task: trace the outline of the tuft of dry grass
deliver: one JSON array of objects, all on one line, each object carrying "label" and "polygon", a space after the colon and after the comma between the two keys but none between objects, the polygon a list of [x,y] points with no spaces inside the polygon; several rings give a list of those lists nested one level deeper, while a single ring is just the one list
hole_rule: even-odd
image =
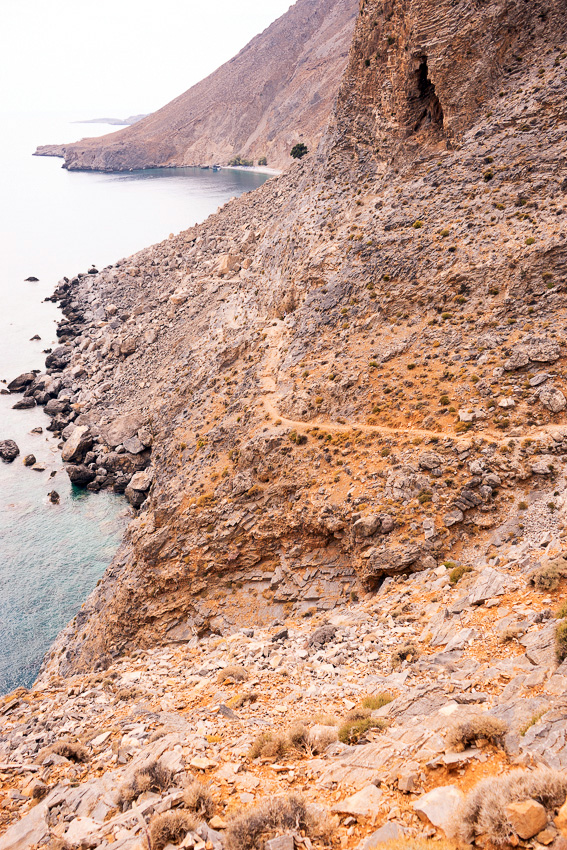
[{"label": "tuft of dry grass", "polygon": [[237,682],[241,682],[246,681],[249,677],[247,670],[241,665],[228,665],[217,673],[217,683],[221,684],[230,679],[231,679]]},{"label": "tuft of dry grass", "polygon": [[452,746],[462,745],[466,748],[479,739],[485,739],[496,745],[501,744],[504,736],[509,728],[506,722],[487,714],[479,714],[464,719],[455,723],[447,732],[447,741]]},{"label": "tuft of dry grass", "polygon": [[211,793],[208,786],[198,780],[194,780],[187,788],[184,794],[183,800],[187,809],[205,819],[208,820],[213,816],[215,809],[215,804]]},{"label": "tuft of dry grass", "polygon": [[529,578],[529,582],[542,592],[555,590],[563,579],[567,578],[567,562],[562,558],[558,558],[546,564],[531,574]]},{"label": "tuft of dry grass", "polygon": [[319,825],[301,796],[293,794],[267,798],[252,808],[236,816],[230,821],[226,834],[227,846],[228,850],[258,850],[270,836],[292,830],[298,832],[303,830],[306,834],[316,835],[319,830]]},{"label": "tuft of dry grass", "polygon": [[362,707],[372,711],[377,710],[387,705],[393,701],[393,696],[386,692],[382,692],[375,695],[369,695],[362,700]]},{"label": "tuft of dry grass", "polygon": [[191,813],[180,810],[174,810],[154,816],[151,821],[149,827],[149,832],[150,846],[151,850],[163,850],[168,843],[179,843],[190,832],[194,831],[198,825],[196,819]]},{"label": "tuft of dry grass", "polygon": [[253,760],[257,758],[274,759],[284,756],[288,748],[288,742],[285,736],[271,732],[265,732],[258,736],[252,744],[248,754],[249,759]]},{"label": "tuft of dry grass", "polygon": [[119,797],[119,805],[130,804],[135,800],[143,793],[148,791],[159,792],[165,791],[172,785],[173,779],[173,774],[171,770],[154,761],[136,771],[131,780],[120,788]]},{"label": "tuft of dry grass", "polygon": [[247,704],[256,702],[258,698],[258,692],[251,690],[253,691],[246,691],[236,695],[227,700],[226,705],[234,710],[238,709]]},{"label": "tuft of dry grass", "polygon": [[550,812],[558,808],[565,802],[567,794],[567,774],[547,768],[540,768],[532,772],[516,770],[507,775],[488,778],[481,781],[469,792],[456,815],[453,826],[455,835],[464,844],[473,844],[476,837],[481,835],[496,845],[504,845],[516,841],[513,828],[506,814],[506,808],[510,803],[528,799],[536,800]]},{"label": "tuft of dry grass", "polygon": [[347,720],[339,729],[338,733],[339,741],[346,744],[356,744],[368,731],[373,729],[379,731],[383,730],[387,727],[387,723],[384,719],[367,717],[354,720]]},{"label": "tuft of dry grass", "polygon": [[561,620],[557,625],[555,631],[555,646],[557,659],[561,664],[567,657],[567,620]]},{"label": "tuft of dry grass", "polygon": [[89,753],[86,747],[79,743],[66,740],[62,740],[54,744],[47,748],[47,752],[56,754],[68,759],[68,760],[79,763],[83,763],[89,761]]},{"label": "tuft of dry grass", "polygon": [[391,662],[393,667],[397,667],[405,660],[412,662],[419,657],[419,648],[412,642],[407,642],[402,644],[393,651],[391,657]]}]

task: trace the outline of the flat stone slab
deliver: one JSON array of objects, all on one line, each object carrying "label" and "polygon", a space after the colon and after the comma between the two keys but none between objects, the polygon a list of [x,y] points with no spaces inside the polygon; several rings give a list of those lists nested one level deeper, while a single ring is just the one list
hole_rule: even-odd
[{"label": "flat stone slab", "polygon": [[370,818],[375,816],[377,811],[378,805],[384,793],[374,785],[370,784],[363,788],[351,796],[333,806],[333,811],[342,814],[348,814]]},{"label": "flat stone slab", "polygon": [[450,785],[436,788],[422,796],[411,805],[422,821],[431,823],[434,826],[447,832],[453,816],[463,799],[463,794],[456,786]]}]

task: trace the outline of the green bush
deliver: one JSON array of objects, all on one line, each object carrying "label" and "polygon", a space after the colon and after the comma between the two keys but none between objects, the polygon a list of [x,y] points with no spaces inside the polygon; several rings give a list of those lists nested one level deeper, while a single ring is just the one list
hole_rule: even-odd
[{"label": "green bush", "polygon": [[308,149],[306,145],[302,142],[294,145],[291,149],[290,154],[292,158],[300,159],[304,157],[308,153]]},{"label": "green bush", "polygon": [[229,166],[236,167],[252,167],[254,163],[250,160],[244,159],[240,154],[229,161]]},{"label": "green bush", "polygon": [[267,158],[265,156],[258,158],[258,166],[267,166],[268,164]]},{"label": "green bush", "polygon": [[450,571],[449,576],[449,580],[452,585],[456,585],[463,576],[465,574],[472,571],[471,567],[467,565],[462,564],[455,567]]}]

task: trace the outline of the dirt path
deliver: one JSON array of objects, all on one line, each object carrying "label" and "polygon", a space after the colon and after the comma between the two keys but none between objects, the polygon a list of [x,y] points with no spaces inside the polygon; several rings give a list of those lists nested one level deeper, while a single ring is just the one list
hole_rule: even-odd
[{"label": "dirt path", "polygon": [[[279,412],[277,403],[280,398],[277,391],[277,380],[279,353],[284,327],[284,323],[278,319],[264,330],[268,344],[265,357],[264,370],[260,377],[260,388],[262,392],[259,399],[266,411],[283,425],[299,431],[305,431],[314,427],[331,432],[342,433],[353,431],[399,436],[434,437],[438,439],[442,436],[450,436],[457,440],[461,436],[466,439],[467,431],[461,435],[416,428],[410,425],[405,428],[355,423],[342,423],[316,418],[306,421],[289,419]],[[554,424],[513,436],[514,439],[534,439],[555,434],[561,431],[567,431],[567,425]],[[510,435],[504,436],[491,430],[484,430],[468,434],[472,437],[484,437],[500,445],[508,442],[513,437]]]}]

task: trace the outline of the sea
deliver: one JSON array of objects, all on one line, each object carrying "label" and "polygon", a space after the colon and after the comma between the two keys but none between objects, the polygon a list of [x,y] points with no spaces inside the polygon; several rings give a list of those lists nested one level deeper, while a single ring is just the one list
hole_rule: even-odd
[{"label": "sea", "polygon": [[[56,345],[57,306],[45,301],[62,277],[106,265],[204,220],[229,199],[260,186],[270,174],[226,168],[218,172],[196,168],[161,169],[106,174],[63,171],[61,159],[31,156],[38,144],[70,142],[116,130],[106,125],[75,123],[86,115],[17,114],[2,116],[0,188],[0,390],[20,372],[44,368],[45,350]],[[44,655],[60,630],[74,615],[103,574],[119,546],[131,513],[123,498],[107,492],[92,494],[72,488],[60,460],[56,439],[44,428],[50,422],[41,407],[26,411],[11,410],[18,397],[0,394],[0,440],[14,439],[21,455],[11,464],[0,461],[0,695],[33,683]],[[32,453],[43,471],[24,466],[22,458]],[[59,504],[53,504],[47,495],[54,490],[60,495]],[[25,282],[32,275],[38,282]]]}]

